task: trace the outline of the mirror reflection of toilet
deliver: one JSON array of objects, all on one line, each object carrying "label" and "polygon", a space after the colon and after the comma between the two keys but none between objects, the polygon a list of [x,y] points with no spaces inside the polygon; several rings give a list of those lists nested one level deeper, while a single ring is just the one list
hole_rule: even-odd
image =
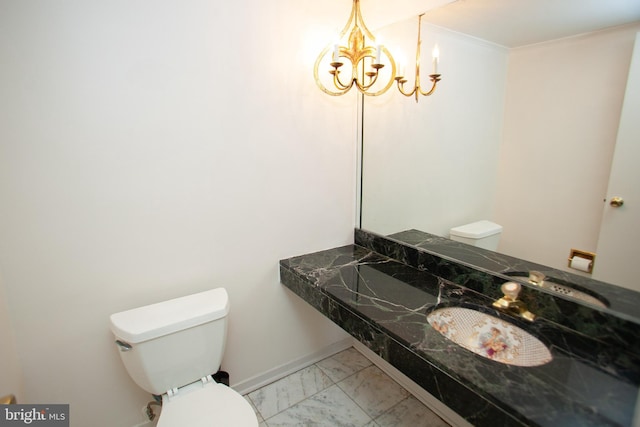
[{"label": "mirror reflection of toilet", "polygon": [[119,348],[121,358],[128,373],[138,386],[162,399],[162,409],[156,427],[208,427],[215,426],[258,427],[257,418],[250,404],[239,394],[228,386],[215,382],[211,376],[219,370],[225,346],[227,329],[227,316],[229,309],[228,295],[223,287],[114,314],[110,317],[111,329],[116,338],[116,344]]},{"label": "mirror reflection of toilet", "polygon": [[456,227],[450,229],[450,238],[455,241],[461,242],[489,250],[496,251],[498,247],[498,245],[503,228],[497,224],[487,220],[483,220],[463,225]]}]

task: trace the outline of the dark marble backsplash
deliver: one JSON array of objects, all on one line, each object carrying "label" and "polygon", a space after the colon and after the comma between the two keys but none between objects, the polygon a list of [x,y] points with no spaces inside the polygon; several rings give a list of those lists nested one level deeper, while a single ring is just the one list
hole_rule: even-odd
[{"label": "dark marble backsplash", "polygon": [[[511,271],[527,271],[536,270],[554,277],[561,276],[560,272],[529,262],[415,230],[411,230],[385,237],[365,230],[355,229],[355,244],[397,260],[414,268],[426,271],[457,284],[493,300],[499,299],[502,295],[500,288],[503,283],[514,279],[504,274]],[[531,312],[558,326],[575,331],[602,342],[640,355],[640,324],[625,314],[618,316],[610,310],[602,310],[595,307],[554,295],[548,292],[528,286],[523,286],[520,296]],[[633,305],[635,316],[639,314],[640,302],[636,293],[591,280],[587,284],[583,278],[582,285],[600,284],[596,291],[603,293],[610,299],[618,303],[616,308],[630,311],[629,306]]]},{"label": "dark marble backsplash", "polygon": [[[640,324],[640,312],[637,308],[640,304],[640,293],[621,287],[586,277],[496,252],[469,245],[439,236],[417,230],[405,230],[385,237],[391,240],[399,242],[425,252],[491,273],[509,277],[512,281],[514,276],[528,276],[529,271],[537,271],[542,273],[550,280],[584,291],[600,300],[612,312]],[[373,233],[364,231],[364,235],[377,236]],[[356,230],[356,240],[359,232],[364,230]]]}]

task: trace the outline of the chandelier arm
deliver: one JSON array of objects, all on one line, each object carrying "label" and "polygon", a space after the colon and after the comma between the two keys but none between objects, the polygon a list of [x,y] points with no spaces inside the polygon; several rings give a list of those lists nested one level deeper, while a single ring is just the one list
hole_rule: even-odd
[{"label": "chandelier arm", "polygon": [[[330,90],[326,87],[324,85],[321,81],[318,74],[319,68],[319,64],[324,55],[328,52],[329,48],[328,46],[321,54],[318,58],[314,67],[314,75],[316,82],[317,86],[324,92],[329,95],[334,96],[339,96],[343,95],[348,92],[351,87],[343,88],[337,87],[334,82],[334,86],[340,91],[334,91]],[[337,69],[329,71],[335,71],[339,71]]]},{"label": "chandelier arm", "polygon": [[340,96],[345,94],[348,93],[351,88],[351,85],[349,88],[342,90],[338,92],[327,92],[329,93],[333,96]]},{"label": "chandelier arm", "polygon": [[[329,95],[333,96],[337,96],[344,95],[348,90],[340,90],[337,92],[330,90],[324,85],[320,79],[319,74],[319,66],[322,60],[331,49],[331,45],[328,45],[320,54],[316,60],[314,67],[314,76],[317,86],[324,92]],[[337,89],[341,88],[336,87]]]},{"label": "chandelier arm", "polygon": [[331,74],[333,74],[333,81],[335,86],[339,89],[344,91],[345,92],[349,90],[350,90],[353,85],[353,81],[348,85],[344,84],[340,79],[338,70],[334,70],[337,72]]},{"label": "chandelier arm", "polygon": [[432,74],[431,73],[430,78],[433,83],[431,88],[428,92],[424,92],[420,89],[420,94],[424,96],[429,96],[434,93],[435,90],[438,82],[440,81],[440,74]]},{"label": "chandelier arm", "polygon": [[[375,53],[375,49],[368,47],[362,51],[353,65],[352,78],[357,88],[364,93],[372,87],[374,86],[378,79],[379,75],[379,70],[384,67],[384,65],[373,62],[375,58],[374,53]],[[365,72],[366,66],[365,62],[366,58],[370,58],[372,62],[371,69],[374,71]],[[362,71],[362,76],[358,79],[358,70]],[[371,79],[369,83],[366,83],[366,78]]]},{"label": "chandelier arm", "polygon": [[333,96],[340,96],[345,94],[349,91],[351,87],[346,88],[338,91],[332,91],[328,89],[323,85],[319,84],[320,89],[327,94]]},{"label": "chandelier arm", "polygon": [[[360,80],[355,76],[353,78],[359,90],[363,92],[369,89],[373,86],[374,86],[377,81],[378,77],[378,70],[376,70],[374,75],[368,75]],[[368,77],[372,80],[367,84],[365,81],[367,76]]]},{"label": "chandelier arm", "polygon": [[360,6],[360,0],[354,0],[354,4],[355,16],[356,24],[360,27],[362,31],[371,41],[375,41],[375,38],[366,26],[366,25],[362,16]]},{"label": "chandelier arm", "polygon": [[416,103],[418,102],[420,93],[424,95],[421,90],[420,79],[420,54],[421,44],[420,27],[421,29],[420,23],[422,15],[419,16],[419,21],[418,40],[416,54],[415,80],[414,90],[413,91],[415,94],[415,99]]},{"label": "chandelier arm", "polygon": [[359,90],[364,93],[367,89],[366,85],[365,85],[362,83],[356,78],[354,78],[353,81],[358,89]]},{"label": "chandelier arm", "polygon": [[369,89],[375,84],[375,78],[371,83],[367,84],[355,78],[354,77],[354,81],[356,86],[360,91],[364,93]]},{"label": "chandelier arm", "polygon": [[397,78],[396,79],[397,83],[399,92],[403,95],[409,97],[413,95],[414,95],[415,91],[416,91],[415,88],[410,92],[405,92],[404,87],[404,82],[401,82],[401,78],[399,77]]},{"label": "chandelier arm", "polygon": [[429,91],[425,92],[424,92],[421,90],[419,90],[420,95],[426,96],[430,96],[435,91],[437,83],[435,80],[432,85],[432,86]]},{"label": "chandelier arm", "polygon": [[339,34],[339,38],[342,39],[347,33],[351,27],[352,22],[356,22],[357,24],[357,19],[359,15],[360,14],[356,12],[359,11],[359,0],[354,0],[354,3],[351,10],[349,18],[346,23],[344,27]]},{"label": "chandelier arm", "polygon": [[337,91],[332,91],[328,89],[320,82],[318,82],[318,87],[324,92],[329,95],[334,96],[339,96],[343,95],[347,93],[351,87]]},{"label": "chandelier arm", "polygon": [[381,46],[381,51],[386,57],[391,67],[390,76],[385,86],[376,92],[364,92],[365,95],[370,96],[378,96],[385,93],[390,89],[394,82],[394,77],[397,70],[395,61],[390,53],[386,47],[387,46]]}]

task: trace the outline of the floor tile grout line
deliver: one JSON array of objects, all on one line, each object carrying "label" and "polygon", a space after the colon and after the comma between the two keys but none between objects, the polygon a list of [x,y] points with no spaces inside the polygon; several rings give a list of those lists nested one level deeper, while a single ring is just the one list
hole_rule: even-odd
[{"label": "floor tile grout line", "polygon": [[[291,375],[295,375],[296,373],[314,366],[324,375],[328,378],[331,384],[325,387],[297,402],[288,407],[281,410],[267,418],[265,418],[253,400],[252,401],[264,422],[266,423],[268,419],[271,419],[282,413],[303,402],[323,392],[329,388],[338,384],[318,365],[318,361],[305,367],[293,373],[271,383],[272,384],[286,378]],[[335,355],[327,357],[330,358]],[[250,400],[252,398],[249,396]]]},{"label": "floor tile grout line", "polygon": [[386,410],[381,413],[376,417],[372,419],[376,424],[377,425],[379,424],[375,421],[380,418],[386,414],[391,412],[392,411],[402,403],[410,399],[413,396],[410,394],[406,397],[401,400]]},{"label": "floor tile grout line", "polygon": [[[369,422],[374,421],[374,418],[359,404],[351,397],[345,389],[340,386],[340,382],[341,383],[352,377],[356,375],[362,371],[374,365],[372,363],[359,369],[334,383],[345,395],[352,402],[360,409],[362,410],[365,415],[369,418]],[[354,348],[356,351],[358,350]],[[360,354],[362,353],[357,352]]]},{"label": "floor tile grout line", "polygon": [[[319,394],[334,386],[338,387],[345,395],[349,400],[355,404],[358,408],[362,410],[369,420],[364,425],[376,420],[372,416],[368,414],[366,410],[359,405],[355,400],[351,398],[345,390],[340,387],[338,383],[334,382],[333,384],[315,393],[287,408],[277,413],[266,419],[263,416],[263,422],[268,426],[268,420],[269,420],[286,411],[300,404],[305,401],[310,399]],[[353,375],[349,375],[350,378]]]},{"label": "floor tile grout line", "polygon": [[[379,414],[375,416],[371,414],[354,399],[350,396],[347,390],[340,386],[340,384],[355,375],[368,368],[374,367],[380,369],[373,363],[369,365],[346,377],[337,383],[336,384],[345,394],[348,398],[356,404],[356,406],[360,408],[375,424],[375,426],[379,424],[375,421],[387,413],[390,412],[399,405],[412,397],[412,394],[405,388],[392,378],[390,377],[388,378],[409,394],[397,402],[390,407]],[[381,372],[386,375],[384,371]]]},{"label": "floor tile grout line", "polygon": [[[318,363],[324,360],[332,358],[341,353],[349,349],[346,349],[315,363],[309,365],[299,370],[262,387],[267,387],[268,385],[273,384],[299,372],[312,366],[314,366],[328,378],[331,384],[323,388],[286,408],[281,410],[267,418],[261,413],[258,407],[248,393],[247,395],[258,412],[264,423],[268,425],[267,420],[271,419],[299,404],[323,392],[334,385],[338,387],[356,406],[362,410],[365,415],[369,418],[369,422],[374,421],[373,417],[367,413],[367,411],[351,398],[344,389],[340,387],[338,383],[347,379],[374,365],[370,363],[366,366],[359,368],[350,374],[338,381],[333,380]],[[354,347],[348,347],[354,349],[357,353],[361,355]]]},{"label": "floor tile grout line", "polygon": [[[335,385],[342,390],[347,397],[349,399],[359,408],[363,411],[363,413],[370,419],[368,420],[367,424],[371,422],[376,422],[375,421],[374,417],[369,414],[366,410],[365,408],[364,408],[356,401],[338,384]],[[348,378],[352,376],[347,377]]]},{"label": "floor tile grout line", "polygon": [[[334,381],[321,367],[315,363],[307,367],[307,368],[315,365],[322,373],[328,377],[331,382],[331,384],[326,387],[307,397],[282,410],[268,418],[264,418],[260,412],[262,418],[265,422],[270,419],[295,406],[321,393],[334,386],[336,386],[346,395],[348,399],[355,403],[358,408],[362,409],[365,414],[370,418],[370,422],[374,419],[349,396],[345,390],[340,387],[338,383],[343,381],[353,376],[372,365],[367,366],[359,369],[346,377],[338,381]],[[256,405],[256,410],[260,411],[259,410]],[[329,358],[334,357],[330,356]],[[296,374],[294,373],[289,375]]]},{"label": "floor tile grout line", "polygon": [[[271,419],[284,412],[288,410],[322,392],[336,384],[323,370],[317,367],[324,375],[328,377],[332,384],[310,395],[286,408],[285,408],[274,414],[268,418],[262,417],[266,424],[268,419]],[[306,369],[312,366],[316,365],[315,363],[302,369]]]},{"label": "floor tile grout line", "polygon": [[[368,420],[364,425],[379,426],[378,420],[386,414],[390,413],[400,405],[410,399],[412,395],[408,390],[392,378],[389,378],[403,389],[408,392],[407,396],[386,410],[375,416],[370,415],[367,410],[348,394],[349,393],[340,385],[350,378],[373,366],[378,366],[369,360],[369,364],[361,367],[357,362],[355,366],[337,361],[341,365],[355,370],[345,377],[335,381],[329,374],[330,368],[326,371],[319,365],[322,361],[334,358],[336,355],[352,349],[362,356],[365,356],[356,349],[351,347],[326,358],[302,368],[297,371],[262,387],[266,387],[297,373],[305,369],[308,369],[313,366],[321,372],[328,380],[328,385],[288,407],[281,410],[267,418],[264,417],[251,397],[248,392],[247,397],[255,408],[257,413],[262,420],[262,426],[270,427],[269,421],[286,411],[290,410],[308,400],[312,399],[319,394],[324,392],[335,385],[346,397],[347,399],[363,412]],[[428,405],[426,409],[430,410]]]},{"label": "floor tile grout line", "polygon": [[[402,402],[403,402],[411,396],[411,394],[398,402],[386,410],[376,416],[371,415],[368,411],[349,395],[347,391],[342,388],[339,383],[335,383],[345,394],[352,401],[370,418],[370,421],[376,422],[376,425],[378,425],[375,420],[379,418],[383,415],[390,411]],[[354,375],[365,369],[375,365],[372,364],[349,376],[339,382],[342,382]],[[404,389],[404,387],[400,386],[401,387]],[[392,379],[394,382],[396,381]]]},{"label": "floor tile grout line", "polygon": [[[256,410],[262,419],[266,422],[266,420],[272,418],[296,405],[317,394],[336,384],[334,380],[328,375],[324,371],[321,367],[317,365],[318,361],[302,368],[284,377],[265,385],[259,389],[255,390],[251,393],[245,394],[251,401]],[[283,380],[304,370],[308,369],[314,365],[323,375],[327,377],[332,384],[308,396],[301,400],[294,403],[288,407],[281,410],[267,418],[264,416],[250,395],[251,394],[264,388]],[[336,355],[334,355],[327,358],[330,358]]]},{"label": "floor tile grout line", "polygon": [[[248,392],[246,396],[251,401],[262,421],[267,427],[269,426],[268,420],[272,419],[282,413],[308,400],[334,386],[337,386],[354,405],[360,409],[366,416],[369,419],[365,425],[372,422],[377,425],[376,419],[390,411],[402,402],[409,398],[409,395],[382,413],[375,417],[369,414],[366,409],[356,402],[340,384],[346,380],[356,375],[366,369],[376,365],[367,359],[369,363],[365,366],[357,368],[347,376],[336,381],[318,364],[322,361],[333,358],[337,355],[351,349],[355,350],[360,356],[367,358],[354,347],[348,348],[302,368],[284,377],[265,385],[261,388],[267,387],[313,366],[319,370],[322,374],[328,378],[330,384],[301,400],[296,402],[288,407],[281,410],[267,418],[266,419]],[[343,364],[351,368],[354,366]]]}]

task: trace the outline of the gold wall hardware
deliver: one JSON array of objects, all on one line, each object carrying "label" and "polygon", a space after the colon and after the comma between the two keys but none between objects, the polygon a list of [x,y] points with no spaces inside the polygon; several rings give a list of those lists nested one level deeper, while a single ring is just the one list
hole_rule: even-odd
[{"label": "gold wall hardware", "polygon": [[568,268],[576,268],[572,266],[572,261],[575,256],[586,259],[590,261],[587,273],[592,274],[596,255],[595,253],[575,249],[571,249],[570,254],[568,260]]},{"label": "gold wall hardware", "polygon": [[421,39],[421,19],[424,14],[418,16],[418,36],[416,52],[415,73],[415,78],[414,87],[411,91],[407,91],[404,89],[404,85],[407,81],[404,76],[403,70],[400,70],[398,74],[395,78],[398,86],[398,90],[404,95],[408,97],[411,96],[415,96],[415,100],[417,103],[419,99],[419,95],[428,96],[434,93],[437,83],[441,80],[440,76],[437,72],[439,57],[439,51],[437,45],[434,47],[433,56],[433,73],[429,75],[432,85],[430,89],[426,92],[422,91],[420,83],[420,61]]},{"label": "gold wall hardware", "polygon": [[[329,95],[336,96],[345,94],[354,86],[365,95],[376,96],[383,94],[390,88],[393,83],[396,71],[396,65],[392,56],[385,46],[375,43],[375,38],[367,28],[361,14],[359,0],[353,0],[353,5],[349,19],[339,36],[340,41],[349,33],[347,46],[342,46],[337,43],[328,45],[319,55],[314,66],[314,77],[319,88]],[[329,88],[322,82],[319,73],[319,69],[322,63],[326,63],[327,55],[331,55],[329,72],[333,86]],[[386,66],[384,62],[388,63],[391,69],[389,74],[388,81],[383,78],[380,71]],[[340,77],[345,73],[348,77]],[[345,69],[340,69],[346,64]]]},{"label": "gold wall hardware", "polygon": [[518,299],[519,294],[521,290],[521,285],[515,282],[506,282],[501,286],[501,290],[504,294],[503,297],[493,303],[494,307],[514,314],[528,321],[533,321],[536,316],[528,310],[524,302]]},{"label": "gold wall hardware", "polygon": [[15,396],[13,394],[9,394],[11,395],[8,395],[0,397],[0,404],[6,405],[11,404],[17,404]]},{"label": "gold wall hardware", "polygon": [[610,202],[610,206],[615,207],[620,207],[624,204],[624,200],[620,197],[613,197]]}]

